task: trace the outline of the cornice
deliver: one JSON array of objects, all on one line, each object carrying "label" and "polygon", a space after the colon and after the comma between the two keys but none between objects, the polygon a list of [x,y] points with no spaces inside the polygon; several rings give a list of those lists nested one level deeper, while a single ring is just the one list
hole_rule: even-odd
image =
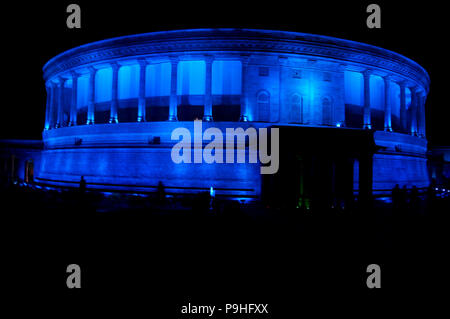
[{"label": "cornice", "polygon": [[287,32],[255,30],[243,30],[239,31],[231,30],[187,30],[182,31],[161,32],[110,39],[84,45],[65,52],[50,60],[43,68],[45,80],[67,71],[107,61],[148,56],[167,55],[174,56],[188,52],[207,52],[211,51],[251,53],[256,52],[297,55],[304,57],[314,57],[331,59],[345,63],[355,63],[364,65],[368,68],[380,68],[419,83],[428,91],[430,79],[427,72],[417,63],[397,53],[367,44],[322,36]]}]

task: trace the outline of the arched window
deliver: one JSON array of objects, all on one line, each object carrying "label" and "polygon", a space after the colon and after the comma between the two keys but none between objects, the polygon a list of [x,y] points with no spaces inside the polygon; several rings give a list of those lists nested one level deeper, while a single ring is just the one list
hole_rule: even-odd
[{"label": "arched window", "polygon": [[331,99],[327,97],[324,97],[322,100],[322,124],[325,125],[332,125],[332,106]]},{"label": "arched window", "polygon": [[304,123],[304,118],[303,101],[304,103],[303,97],[296,93],[292,95],[291,103],[291,117],[290,121],[294,123]]},{"label": "arched window", "polygon": [[265,90],[263,90],[257,93],[257,99],[258,117],[259,121],[265,122],[269,122],[270,120],[270,93]]}]

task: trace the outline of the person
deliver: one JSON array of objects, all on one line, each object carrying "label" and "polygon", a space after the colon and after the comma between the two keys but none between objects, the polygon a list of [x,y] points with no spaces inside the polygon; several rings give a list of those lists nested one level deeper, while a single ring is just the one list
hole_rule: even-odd
[{"label": "person", "polygon": [[80,182],[79,183],[79,187],[80,193],[84,193],[86,190],[86,179],[85,181],[84,176],[81,176]]},{"label": "person", "polygon": [[407,208],[408,196],[408,190],[406,185],[405,183],[399,193],[399,208],[402,213],[406,213]]},{"label": "person", "polygon": [[166,196],[165,191],[164,185],[163,185],[162,181],[159,181],[158,184],[157,188],[158,200],[162,202],[164,201]]}]

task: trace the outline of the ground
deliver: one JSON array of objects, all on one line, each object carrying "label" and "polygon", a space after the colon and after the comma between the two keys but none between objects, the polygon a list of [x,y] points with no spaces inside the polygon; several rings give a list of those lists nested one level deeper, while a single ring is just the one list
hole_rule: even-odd
[{"label": "ground", "polygon": [[[306,212],[297,209],[273,209],[256,204],[248,205],[216,199],[215,209],[211,210],[208,196],[185,201],[163,200],[156,196],[140,197],[116,194],[108,196],[93,193],[61,192],[12,187],[2,190],[2,231],[6,253],[4,279],[13,286],[10,297],[33,297],[30,307],[47,309],[48,303],[54,303],[83,314],[86,306],[97,313],[125,311],[127,315],[144,310],[149,316],[158,313],[158,318],[190,318],[179,314],[181,307],[189,302],[202,305],[233,303],[269,303],[270,318],[282,318],[294,314],[300,316],[308,310],[320,313],[337,310],[332,304],[345,308],[347,302],[378,308],[391,304],[401,305],[399,297],[412,296],[421,299],[431,295],[444,298],[436,289],[444,284],[449,240],[448,227],[449,198],[438,198],[431,203],[422,197],[413,207],[406,205],[402,210],[394,209],[392,204],[376,201],[373,206],[357,207],[350,211]],[[73,263],[79,264],[82,270],[82,290],[69,290],[66,286],[66,266]],[[382,271],[382,290],[371,290],[366,287],[366,267],[373,263],[379,264]]]}]

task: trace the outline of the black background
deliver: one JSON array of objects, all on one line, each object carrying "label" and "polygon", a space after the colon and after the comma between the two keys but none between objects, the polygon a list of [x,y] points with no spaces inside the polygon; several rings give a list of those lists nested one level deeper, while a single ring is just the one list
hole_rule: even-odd
[{"label": "black background", "polygon": [[[138,217],[130,216],[126,219],[80,218],[77,214],[58,218],[53,214],[37,217],[39,212],[29,211],[13,218],[16,233],[8,235],[4,242],[12,253],[6,263],[12,267],[4,274],[15,288],[8,293],[17,301],[16,310],[55,313],[59,318],[74,314],[90,316],[93,310],[100,316],[121,311],[125,318],[135,318],[139,312],[143,318],[171,318],[178,313],[180,305],[189,301],[199,304],[248,303],[270,303],[273,313],[272,318],[302,317],[306,309],[319,313],[328,312],[335,314],[355,310],[362,319],[377,310],[384,312],[393,304],[401,312],[414,309],[429,295],[436,293],[445,274],[444,264],[437,265],[435,254],[448,254],[439,248],[428,251],[428,247],[421,247],[419,253],[405,243],[392,247],[378,246],[345,236],[335,229],[332,222],[304,232],[300,239],[280,225],[252,224],[252,231],[247,233],[247,228],[219,227],[212,222],[204,223],[204,229],[193,221],[179,222],[167,236],[160,230],[140,224]],[[416,61],[430,73],[431,89],[427,102],[427,132],[429,141],[435,145],[448,144],[446,85],[449,71],[447,59],[447,10],[440,4],[424,3],[420,5],[407,1],[376,1],[382,9],[382,29],[366,28],[366,7],[371,2],[325,1],[183,1],[130,1],[76,1],[81,7],[82,29],[67,29],[66,24],[68,1],[26,4],[19,1],[2,5],[2,105],[0,115],[0,138],[39,138],[43,128],[45,97],[42,67],[52,57],[70,48],[96,40],[130,34],[186,28],[231,27],[273,29],[321,34],[373,44],[402,54]],[[365,288],[365,265],[376,262],[382,266],[384,287],[378,292]],[[65,266],[77,262],[82,268],[83,289],[69,291],[65,285]],[[335,249],[334,238],[319,237],[327,233],[327,226],[334,236],[343,236],[338,245],[348,244],[347,249]],[[291,243],[295,240],[308,240],[301,250]],[[165,229],[170,229],[170,219],[157,222]],[[12,207],[1,211],[10,215],[18,213]],[[230,270],[242,269],[239,277],[233,277]],[[355,223],[360,229],[356,233],[365,234],[364,225]],[[411,299],[403,300],[404,295],[418,297],[418,301]],[[210,249],[210,261],[205,256],[205,249]],[[406,260],[398,257],[407,250]],[[274,243],[287,245],[273,248]],[[297,274],[295,282],[291,277],[292,273]],[[382,253],[385,248],[389,251],[388,256]],[[269,271],[272,264],[276,272]]]}]

